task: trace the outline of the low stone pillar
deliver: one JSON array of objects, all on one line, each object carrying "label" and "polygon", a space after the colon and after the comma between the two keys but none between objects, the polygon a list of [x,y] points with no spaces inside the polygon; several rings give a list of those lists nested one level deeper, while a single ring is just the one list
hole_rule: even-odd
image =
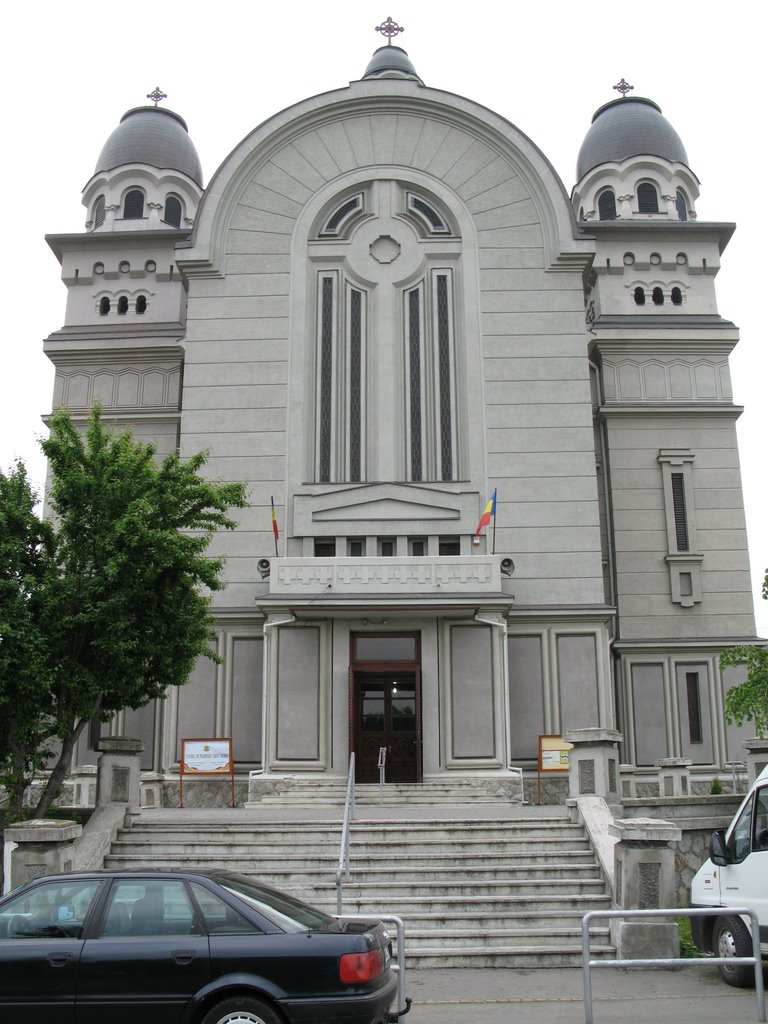
[{"label": "low stone pillar", "polygon": [[686,797],[690,795],[690,767],[692,763],[691,759],[670,757],[662,759],[656,762],[656,766],[659,770],[658,784],[660,797]]},{"label": "low stone pillar", "polygon": [[[619,839],[614,848],[614,879],[613,910],[651,910],[675,907],[675,853],[671,844],[681,841],[682,829],[667,821],[644,818],[615,820],[608,831]],[[649,918],[611,919],[611,940],[616,947],[618,959],[674,958],[679,956],[679,934],[675,919]]]},{"label": "low stone pillar", "polygon": [[81,808],[96,807],[97,774],[98,770],[96,765],[82,765],[75,767],[72,771],[74,793],[72,806]]},{"label": "low stone pillar", "polygon": [[163,784],[162,775],[152,772],[141,773],[141,807],[150,808],[154,808],[161,807],[163,803],[162,788]]},{"label": "low stone pillar", "polygon": [[115,803],[121,803],[136,806],[140,806],[140,755],[144,748],[142,740],[126,737],[106,737],[99,740],[98,748],[101,754],[98,764],[97,807]]},{"label": "low stone pillar", "polygon": [[569,755],[569,797],[574,798],[585,796],[600,796],[609,804],[619,804],[619,767],[618,744],[622,738],[621,734],[615,730],[598,728],[585,728],[567,732],[563,738],[574,746]]},{"label": "low stone pillar", "polygon": [[73,869],[74,840],[82,834],[82,826],[73,821],[38,819],[7,826],[4,831],[4,864],[7,871],[10,864],[10,889],[47,874],[69,871]]},{"label": "low stone pillar", "polygon": [[747,764],[748,786],[752,784],[763,770],[768,766],[768,739],[762,739],[757,737],[753,737],[744,741],[742,745],[747,751]]},{"label": "low stone pillar", "polygon": [[619,764],[620,784],[620,790],[621,800],[634,799],[637,795],[637,791],[635,775],[635,766],[628,764]]}]

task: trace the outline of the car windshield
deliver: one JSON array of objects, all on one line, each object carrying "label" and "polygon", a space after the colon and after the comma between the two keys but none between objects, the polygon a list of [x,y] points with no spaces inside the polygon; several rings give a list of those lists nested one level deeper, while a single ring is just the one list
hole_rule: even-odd
[{"label": "car windshield", "polygon": [[343,929],[335,919],[312,907],[290,896],[254,882],[243,876],[232,874],[212,876],[215,881],[228,891],[241,899],[282,930],[289,932],[298,932],[310,930],[335,931]]}]

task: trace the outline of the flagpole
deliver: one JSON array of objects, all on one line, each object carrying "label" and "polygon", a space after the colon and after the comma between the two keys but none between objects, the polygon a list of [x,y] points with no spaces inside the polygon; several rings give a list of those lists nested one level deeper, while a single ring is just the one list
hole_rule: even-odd
[{"label": "flagpole", "polygon": [[271,511],[275,550],[275,557],[279,557],[278,548],[278,532],[273,495],[271,498]]},{"label": "flagpole", "polygon": [[[492,550],[492,554],[495,554],[496,538],[496,502],[494,499],[493,525]],[[494,490],[494,496],[496,493]]]}]

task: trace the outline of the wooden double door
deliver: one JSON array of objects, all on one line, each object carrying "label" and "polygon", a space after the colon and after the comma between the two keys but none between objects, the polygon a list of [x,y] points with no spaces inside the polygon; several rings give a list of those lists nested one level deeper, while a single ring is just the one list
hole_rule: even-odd
[{"label": "wooden double door", "polygon": [[421,780],[421,758],[418,671],[396,671],[382,672],[358,670],[353,673],[355,708],[354,745],[356,757],[356,782],[377,782],[379,778],[379,758],[382,747],[385,752],[385,782],[416,782]]}]

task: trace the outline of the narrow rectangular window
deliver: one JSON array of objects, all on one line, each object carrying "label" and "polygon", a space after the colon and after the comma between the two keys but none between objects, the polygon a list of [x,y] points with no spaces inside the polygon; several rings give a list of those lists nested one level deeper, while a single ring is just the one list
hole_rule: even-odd
[{"label": "narrow rectangular window", "polygon": [[453,480],[452,396],[451,377],[451,349],[448,281],[447,275],[439,274],[436,279],[437,287],[437,329],[439,397],[440,458],[441,480]]},{"label": "narrow rectangular window", "polygon": [[689,733],[690,744],[703,744],[703,736],[701,706],[701,699],[699,689],[699,674],[695,672],[687,672],[685,675]]},{"label": "narrow rectangular window", "polygon": [[409,404],[411,480],[420,481],[423,477],[422,454],[421,368],[421,297],[418,288],[408,293],[409,379]]},{"label": "narrow rectangular window", "polygon": [[689,544],[684,481],[684,475],[680,473],[671,473],[671,481],[676,541],[678,551],[684,552],[689,550]]},{"label": "narrow rectangular window", "polygon": [[332,401],[333,385],[334,281],[331,277],[322,277],[321,300],[319,398],[319,482],[329,482],[331,478],[331,462],[333,419],[333,405]]},{"label": "narrow rectangular window", "polygon": [[356,289],[351,289],[350,296],[349,403],[349,479],[354,482],[361,481],[361,458],[362,396],[362,293]]}]

